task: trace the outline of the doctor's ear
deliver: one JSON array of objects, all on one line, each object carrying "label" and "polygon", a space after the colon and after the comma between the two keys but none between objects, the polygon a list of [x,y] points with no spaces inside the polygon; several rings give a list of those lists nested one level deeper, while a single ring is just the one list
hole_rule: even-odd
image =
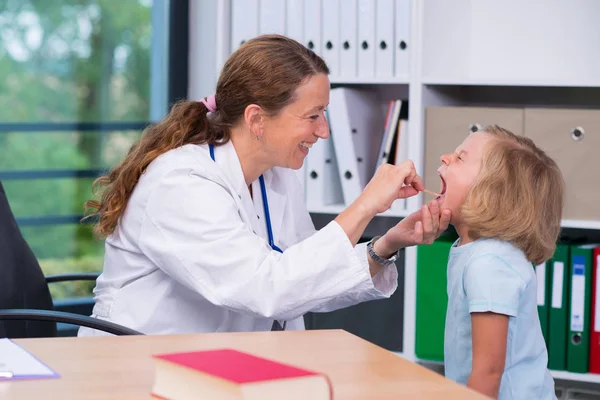
[{"label": "doctor's ear", "polygon": [[263,112],[261,107],[255,104],[251,104],[246,107],[244,114],[244,117],[246,124],[249,128],[251,133],[258,139],[262,139],[263,123]]}]

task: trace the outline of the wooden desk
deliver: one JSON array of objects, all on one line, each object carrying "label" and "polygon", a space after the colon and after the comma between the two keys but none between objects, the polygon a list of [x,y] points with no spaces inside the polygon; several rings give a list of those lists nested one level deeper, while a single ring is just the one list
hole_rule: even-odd
[{"label": "wooden desk", "polygon": [[0,382],[0,399],[149,399],[154,377],[154,367],[150,355],[159,353],[188,351],[227,347],[237,349],[328,374],[333,382],[335,400],[350,399],[359,400],[408,399],[481,400],[486,398],[435,373],[346,332],[341,330],[301,331],[181,335],[35,339],[20,339],[14,341],[62,375],[59,379]]}]

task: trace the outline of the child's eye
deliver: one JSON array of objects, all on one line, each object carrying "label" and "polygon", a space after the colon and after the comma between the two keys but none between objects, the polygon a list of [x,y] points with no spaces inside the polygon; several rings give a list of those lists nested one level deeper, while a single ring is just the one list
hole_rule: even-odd
[{"label": "child's eye", "polygon": [[460,156],[457,157],[457,158],[462,161],[463,161],[463,158]]}]

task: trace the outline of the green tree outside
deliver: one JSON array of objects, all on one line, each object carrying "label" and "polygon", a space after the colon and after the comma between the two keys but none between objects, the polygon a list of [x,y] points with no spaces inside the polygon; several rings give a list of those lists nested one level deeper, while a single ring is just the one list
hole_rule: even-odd
[{"label": "green tree outside", "polygon": [[[150,64],[152,32],[151,17],[152,0],[0,0],[0,123],[35,122],[63,122],[148,121],[150,106]],[[0,133],[0,170],[108,169],[121,159],[142,133],[138,131],[115,132],[12,132]],[[78,271],[101,271],[104,242],[93,237],[91,224],[81,224],[21,228],[22,232],[38,258],[46,274]],[[92,179],[37,179],[33,180],[5,180],[3,184],[16,217],[83,214],[83,203],[92,196]],[[89,295],[89,285],[78,287],[71,290],[61,290],[55,293],[58,297],[76,294]]]}]

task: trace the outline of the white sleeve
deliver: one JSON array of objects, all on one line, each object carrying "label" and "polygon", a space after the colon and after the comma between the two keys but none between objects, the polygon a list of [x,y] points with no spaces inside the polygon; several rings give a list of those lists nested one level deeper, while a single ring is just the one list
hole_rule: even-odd
[{"label": "white sleeve", "polygon": [[[351,306],[366,301],[390,297],[396,291],[398,284],[398,274],[396,265],[385,266],[376,276],[372,277],[372,287],[365,291],[359,292],[354,291],[342,294],[310,310],[313,312],[327,312]],[[309,213],[304,206],[303,196],[299,190],[297,195],[291,196],[291,200],[302,204],[294,204],[294,209],[303,210],[303,212],[296,213],[296,224],[298,228],[298,241],[304,240],[315,233],[315,228]],[[363,266],[368,269],[369,262],[366,247],[366,243],[360,243],[354,247],[356,257]]]},{"label": "white sleeve", "polygon": [[[398,274],[396,265],[385,266],[378,274],[371,278],[371,287],[364,291],[360,292],[351,292],[345,293],[325,303],[310,310],[314,312],[328,312],[347,307],[366,301],[390,297],[395,291],[398,285]],[[359,243],[354,249],[356,258],[360,260],[361,264],[366,265],[368,273],[368,259],[366,243]]]},{"label": "white sleeve", "polygon": [[290,247],[282,254],[272,250],[264,239],[254,233],[243,221],[231,193],[224,187],[189,170],[182,169],[171,172],[164,177],[149,198],[139,240],[141,250],[160,268],[177,281],[200,294],[213,304],[257,316],[282,320],[291,320],[336,298],[352,303],[365,299],[389,296],[393,290],[384,294],[374,286],[365,258],[361,258],[339,225],[334,221],[302,241]]}]

